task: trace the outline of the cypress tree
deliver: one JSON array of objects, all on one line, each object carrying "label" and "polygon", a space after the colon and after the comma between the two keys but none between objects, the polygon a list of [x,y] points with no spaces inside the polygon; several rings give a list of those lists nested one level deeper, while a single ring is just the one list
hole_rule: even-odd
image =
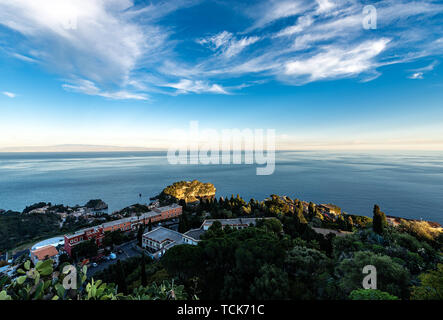
[{"label": "cypress tree", "polygon": [[137,240],[138,246],[140,246],[141,248],[142,244],[143,230],[144,228],[140,225],[138,226],[137,235]]},{"label": "cypress tree", "polygon": [[145,287],[147,286],[147,282],[145,261],[145,255],[143,251],[142,253],[141,260],[142,258],[141,265],[141,284],[144,288]]},{"label": "cypress tree", "polygon": [[184,218],[184,214],[180,215],[179,220],[178,231],[182,233],[184,233],[186,229]]},{"label": "cypress tree", "polygon": [[311,202],[310,201],[308,208],[309,213],[309,217],[312,218],[315,216],[315,207],[313,203]]},{"label": "cypress tree", "polygon": [[377,233],[378,234],[382,234],[387,223],[386,217],[384,213],[382,212],[381,211],[378,205],[374,205],[373,214],[373,231]]},{"label": "cypress tree", "polygon": [[299,223],[303,224],[307,224],[307,221],[303,213],[303,205],[300,201],[299,204],[296,208],[296,218],[298,222]]},{"label": "cypress tree", "polygon": [[353,220],[351,216],[348,216],[347,219],[347,223],[348,231],[352,231],[354,226]]},{"label": "cypress tree", "polygon": [[118,259],[117,264],[117,283],[119,287],[120,290],[125,294],[127,294],[127,288],[125,274],[120,259]]}]

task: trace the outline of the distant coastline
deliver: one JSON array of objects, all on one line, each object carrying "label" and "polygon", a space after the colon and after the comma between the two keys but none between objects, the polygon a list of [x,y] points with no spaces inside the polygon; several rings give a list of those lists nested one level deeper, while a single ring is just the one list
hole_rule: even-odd
[{"label": "distant coastline", "polygon": [[[274,152],[318,152],[350,152],[355,153],[364,152],[375,153],[379,152],[383,153],[390,152],[419,152],[424,153],[443,152],[443,145],[437,144],[424,144],[419,148],[415,145],[384,145],[364,144],[357,146],[353,144],[343,143],[345,144],[299,144],[296,148],[278,144]],[[36,146],[20,146],[0,147],[0,153],[57,153],[80,152],[84,153],[101,152],[138,152],[161,151],[165,152],[169,149],[166,147],[152,147],[130,146],[100,145],[76,144],[64,144],[60,145]]]},{"label": "distant coastline", "polygon": [[0,148],[0,153],[35,153],[58,152],[131,152],[156,151],[165,151],[166,149],[155,148],[133,147],[110,146],[102,145],[94,145],[72,144],[64,144],[66,145],[42,146],[32,146],[14,147],[10,147]]}]

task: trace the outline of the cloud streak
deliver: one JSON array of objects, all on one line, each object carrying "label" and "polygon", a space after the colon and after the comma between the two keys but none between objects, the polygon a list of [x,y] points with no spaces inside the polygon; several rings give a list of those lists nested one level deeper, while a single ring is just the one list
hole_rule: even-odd
[{"label": "cloud streak", "polygon": [[16,94],[11,92],[5,91],[4,91],[1,93],[9,98],[15,98],[16,96]]},{"label": "cloud streak", "polygon": [[104,91],[100,89],[92,82],[88,80],[78,80],[76,84],[63,84],[62,87],[68,91],[77,92],[89,95],[99,96],[110,99],[119,100],[131,100],[129,99],[138,100],[148,100],[148,96],[144,93],[139,94],[122,90],[110,92],[111,91]]},{"label": "cloud streak", "polygon": [[202,45],[206,46],[212,50],[225,57],[230,58],[238,54],[242,51],[247,47],[255,43],[261,39],[258,36],[244,37],[238,39],[235,38],[232,33],[225,31],[220,33],[213,36],[198,40],[197,42]]},{"label": "cloud streak", "polygon": [[178,83],[171,83],[164,86],[176,89],[176,94],[195,93],[199,94],[203,93],[224,94],[228,94],[228,92],[221,86],[217,84],[210,84],[204,81],[198,80],[181,79]]},{"label": "cloud streak", "polygon": [[296,81],[302,78],[301,82],[310,82],[320,80],[348,77],[364,72],[373,68],[375,63],[374,58],[379,55],[382,51],[386,49],[389,39],[382,39],[378,40],[365,42],[355,47],[347,49],[332,46],[326,49],[326,51],[303,60],[297,60],[289,62],[285,65],[285,75],[289,76]]},{"label": "cloud streak", "polygon": [[433,62],[428,65],[424,67],[410,70],[410,71],[414,72],[407,78],[412,79],[424,79],[424,73],[434,70],[435,66],[438,65],[438,61],[436,60],[433,61]]}]

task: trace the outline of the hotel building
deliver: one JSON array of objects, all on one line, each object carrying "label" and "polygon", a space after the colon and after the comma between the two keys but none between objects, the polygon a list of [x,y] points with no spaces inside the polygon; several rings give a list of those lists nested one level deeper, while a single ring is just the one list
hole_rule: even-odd
[{"label": "hotel building", "polygon": [[90,240],[94,238],[98,247],[101,247],[105,232],[121,231],[124,232],[135,230],[139,224],[148,225],[150,220],[153,223],[178,217],[182,214],[182,207],[176,204],[173,204],[168,206],[156,208],[152,211],[143,214],[138,217],[130,217],[104,223],[98,226],[81,230],[71,235],[64,235],[64,247],[66,252],[71,256],[72,248],[76,245],[84,241]]}]

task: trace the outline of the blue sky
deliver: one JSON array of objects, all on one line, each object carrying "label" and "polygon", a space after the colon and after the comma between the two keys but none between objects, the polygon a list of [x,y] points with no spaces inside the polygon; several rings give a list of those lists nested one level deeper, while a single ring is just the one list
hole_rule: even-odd
[{"label": "blue sky", "polygon": [[[198,120],[202,128],[226,129],[262,128],[276,129],[279,149],[443,149],[443,82],[441,58],[443,51],[443,4],[439,1],[340,1],[328,0],[306,1],[186,1],[70,0],[0,0],[0,148],[70,144],[83,144],[163,148],[174,140],[173,129],[189,127],[189,121]],[[377,15],[376,29],[363,28],[365,5],[374,5]]]}]

